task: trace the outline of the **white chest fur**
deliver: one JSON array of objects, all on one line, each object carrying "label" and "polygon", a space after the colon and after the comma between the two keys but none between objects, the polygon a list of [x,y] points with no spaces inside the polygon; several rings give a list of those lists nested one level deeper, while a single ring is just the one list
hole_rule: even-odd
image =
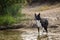
[{"label": "white chest fur", "polygon": [[41,26],[40,20],[36,20],[36,23],[38,27],[42,27]]}]

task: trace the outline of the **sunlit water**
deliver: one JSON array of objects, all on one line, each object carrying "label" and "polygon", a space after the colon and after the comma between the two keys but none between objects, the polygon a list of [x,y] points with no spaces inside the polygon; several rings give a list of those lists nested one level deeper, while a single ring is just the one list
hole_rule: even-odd
[{"label": "sunlit water", "polygon": [[41,35],[43,34],[40,35],[40,33],[39,35],[37,31],[29,31],[31,32],[27,31],[27,32],[22,34],[21,37],[22,35],[23,40],[39,40],[37,39],[41,40],[40,36],[41,37],[43,37]]},{"label": "sunlit water", "polygon": [[20,29],[18,30],[6,30],[0,31],[0,40],[59,40],[58,37],[60,36],[56,36],[56,37],[52,35],[47,36],[43,34],[41,35],[43,36],[39,35],[38,34],[37,28],[36,30],[32,29],[26,29],[22,30],[24,29]]}]

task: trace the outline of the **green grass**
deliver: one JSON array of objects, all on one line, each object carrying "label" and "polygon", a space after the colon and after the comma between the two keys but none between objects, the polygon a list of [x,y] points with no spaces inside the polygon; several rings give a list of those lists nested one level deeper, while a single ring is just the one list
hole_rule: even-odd
[{"label": "green grass", "polygon": [[[11,6],[6,8],[5,8],[4,12],[5,10],[4,15],[0,15],[0,26],[5,26],[10,25],[16,23],[17,23],[18,19],[17,21],[18,17],[20,18],[25,15],[23,14],[21,14],[21,10],[22,6],[19,4],[15,4]],[[20,10],[20,11],[19,12],[19,10]]]},{"label": "green grass", "polygon": [[5,16],[0,16],[0,24],[1,26],[10,25],[16,22],[16,19],[10,15],[3,15]]}]

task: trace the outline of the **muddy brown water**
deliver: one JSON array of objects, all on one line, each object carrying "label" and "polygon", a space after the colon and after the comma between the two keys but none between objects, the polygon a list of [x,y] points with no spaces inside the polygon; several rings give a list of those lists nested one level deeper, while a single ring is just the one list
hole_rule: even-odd
[{"label": "muddy brown water", "polygon": [[[22,28],[20,29],[7,30],[4,30],[0,31],[0,40],[60,40],[60,34],[58,33],[53,33],[49,32],[48,35],[49,36],[44,35],[40,36],[42,35],[38,35],[37,28]],[[51,30],[50,29],[50,31],[51,31]],[[58,31],[57,30],[57,32],[58,32]]]}]

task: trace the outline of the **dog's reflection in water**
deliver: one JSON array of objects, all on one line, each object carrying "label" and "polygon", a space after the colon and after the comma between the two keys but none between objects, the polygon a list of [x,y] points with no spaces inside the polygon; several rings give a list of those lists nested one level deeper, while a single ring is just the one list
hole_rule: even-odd
[{"label": "dog's reflection in water", "polygon": [[40,36],[39,34],[37,37],[37,40],[46,40],[44,39],[49,40],[48,37],[48,35]]},{"label": "dog's reflection in water", "polygon": [[37,40],[41,40],[41,38],[39,34],[37,37]]}]

